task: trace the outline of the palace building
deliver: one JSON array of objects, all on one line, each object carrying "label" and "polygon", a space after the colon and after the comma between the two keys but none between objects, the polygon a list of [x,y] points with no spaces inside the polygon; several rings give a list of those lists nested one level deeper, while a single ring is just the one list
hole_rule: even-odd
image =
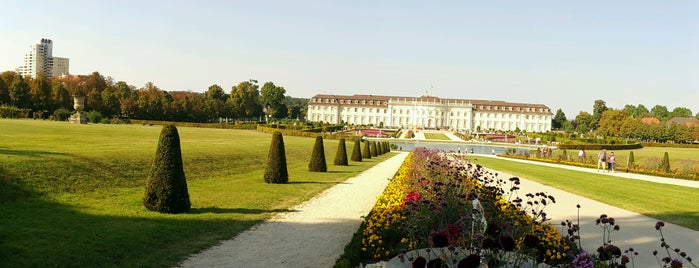
[{"label": "palace building", "polygon": [[409,97],[369,95],[334,95],[318,94],[310,99],[307,112],[307,121],[337,124],[345,123],[351,125],[369,125],[393,128],[424,129],[446,129],[463,132],[498,131],[511,131],[520,130],[530,132],[546,132],[551,130],[552,113],[548,106],[541,104],[529,104],[487,100],[445,99],[433,96]]}]

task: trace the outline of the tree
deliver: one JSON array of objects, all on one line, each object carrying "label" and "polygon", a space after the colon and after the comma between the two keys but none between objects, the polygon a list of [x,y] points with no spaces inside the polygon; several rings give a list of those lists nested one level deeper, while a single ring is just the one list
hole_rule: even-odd
[{"label": "tree", "polygon": [[638,104],[636,108],[635,114],[632,115],[637,118],[642,118],[651,116],[650,111],[642,104]]},{"label": "tree", "polygon": [[229,97],[220,86],[215,84],[210,86],[207,91],[204,95],[205,101],[205,105],[204,109],[208,115],[207,119],[213,118],[216,119],[223,117],[226,117],[231,114],[228,110],[226,106],[226,102]]},{"label": "tree", "polygon": [[627,120],[632,120],[629,114],[624,110],[606,110],[603,114],[600,120],[598,130],[601,134],[608,135],[618,136],[622,133],[623,125]]},{"label": "tree", "polygon": [[285,148],[282,134],[278,130],[273,134],[267,161],[267,165],[265,169],[264,179],[266,183],[288,183],[288,173],[285,152]]},{"label": "tree", "polygon": [[188,192],[187,184],[183,167],[181,152],[179,135],[177,129],[174,125],[165,125],[161,132],[154,162],[149,174],[147,181],[146,190],[144,200],[144,205],[147,209],[163,213],[180,213],[185,212],[190,209],[191,205]]},{"label": "tree", "polygon": [[356,162],[360,162],[362,161],[361,144],[361,140],[357,139],[354,143],[353,150],[351,156],[351,160]]},{"label": "tree", "polygon": [[345,139],[341,138],[338,144],[338,147],[334,161],[334,165],[339,165],[346,166],[348,165],[347,152],[346,153]]},{"label": "tree", "polygon": [[64,87],[62,83],[58,82],[52,84],[51,91],[52,106],[51,110],[55,110],[60,108],[71,109],[72,111],[72,105],[73,99],[70,95],[70,92]]},{"label": "tree", "polygon": [[662,105],[655,105],[651,110],[650,112],[652,116],[660,120],[661,121],[667,121],[669,118],[669,113],[667,107]]},{"label": "tree", "polygon": [[665,152],[662,160],[659,167],[662,171],[669,173],[670,172],[670,168],[669,157],[668,152]]},{"label": "tree", "polygon": [[309,171],[318,172],[327,172],[327,167],[324,152],[323,140],[322,136],[317,136],[315,142],[312,153],[310,161],[308,167]]},{"label": "tree", "polygon": [[577,132],[586,133],[590,131],[591,127],[592,117],[589,113],[582,111],[576,116],[575,121],[575,128]]},{"label": "tree", "polygon": [[12,83],[9,88],[9,95],[11,104],[15,105],[19,108],[30,108],[31,101],[30,88],[29,84],[27,83],[21,75],[16,75]]},{"label": "tree", "polygon": [[565,115],[561,108],[559,108],[556,112],[554,117],[552,121],[552,127],[555,129],[561,129],[563,125],[567,120]]},{"label": "tree", "polygon": [[30,80],[30,90],[31,108],[36,111],[41,110],[47,110],[52,107],[51,92],[51,87],[50,82],[43,74],[39,74],[37,77]]},{"label": "tree", "polygon": [[670,119],[676,117],[692,117],[692,112],[690,109],[683,107],[675,107],[672,112],[670,112],[668,119]]},{"label": "tree", "polygon": [[262,107],[259,100],[259,95],[258,86],[255,80],[240,82],[237,86],[233,86],[228,101],[231,105],[232,111],[234,117],[254,117],[262,115]]},{"label": "tree", "polygon": [[262,87],[260,93],[261,94],[260,99],[263,106],[270,109],[266,112],[276,118],[283,118],[288,114],[287,107],[284,103],[286,90],[282,87],[276,86],[272,81],[265,83]]},{"label": "tree", "polygon": [[370,159],[372,156],[370,149],[370,145],[369,141],[363,141],[364,145],[362,149],[362,155],[361,155],[363,159]]},{"label": "tree", "polygon": [[592,119],[590,123],[590,129],[597,129],[598,125],[603,113],[608,109],[604,100],[595,100],[593,107],[593,110]]}]

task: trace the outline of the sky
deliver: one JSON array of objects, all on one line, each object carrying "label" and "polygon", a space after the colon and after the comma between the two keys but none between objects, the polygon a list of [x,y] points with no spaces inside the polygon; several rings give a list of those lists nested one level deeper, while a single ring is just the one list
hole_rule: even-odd
[{"label": "sky", "polygon": [[96,72],[141,88],[149,81],[167,91],[186,90],[201,92],[216,83],[228,91],[239,82],[254,79],[262,83],[269,81],[285,88],[288,96],[309,98],[317,94],[360,94],[412,96],[427,94],[444,98],[474,99],[543,104],[555,111],[561,107],[570,121],[581,111],[591,112],[595,100],[604,100],[608,107],[620,109],[627,104],[643,104],[649,109],[658,104],[668,108],[685,107],[699,114],[699,0],[577,1],[266,1],[163,1],[3,0],[0,33],[0,71],[13,70],[22,64],[29,47],[44,38],[53,40],[53,56],[70,58],[70,72],[75,75]]}]

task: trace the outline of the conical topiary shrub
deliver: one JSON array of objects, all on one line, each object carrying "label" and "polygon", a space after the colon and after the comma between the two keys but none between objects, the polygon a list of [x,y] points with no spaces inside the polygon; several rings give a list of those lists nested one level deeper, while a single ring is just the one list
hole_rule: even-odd
[{"label": "conical topiary shrub", "polygon": [[381,145],[382,145],[382,142],[377,142],[376,145],[377,151],[377,155],[379,155],[379,156],[384,154],[383,149]]},{"label": "conical topiary shrub", "polygon": [[377,153],[376,142],[372,141],[370,143],[370,152],[372,157],[377,157],[378,155]]},{"label": "conical topiary shrub", "polygon": [[385,145],[387,154],[389,152],[391,152],[391,147],[389,142],[386,142]]},{"label": "conical topiary shrub", "polygon": [[362,160],[361,147],[360,143],[362,142],[359,140],[355,140],[352,153],[351,156],[351,160],[357,162],[361,162]]},{"label": "conical topiary shrub", "polygon": [[181,151],[179,135],[177,129],[174,125],[165,125],[161,131],[157,148],[155,159],[151,168],[147,181],[145,194],[143,202],[145,207],[150,210],[165,213],[170,213],[174,214],[188,211],[191,206],[186,179],[184,172]]},{"label": "conical topiary shrub", "polygon": [[635,161],[634,152],[632,151],[629,152],[628,162],[627,166],[629,167],[633,167],[635,163]]},{"label": "conical topiary shrub", "polygon": [[669,173],[670,172],[670,168],[669,157],[668,152],[665,152],[661,163],[660,165],[660,169],[665,172]]},{"label": "conical topiary shrub", "polygon": [[371,154],[370,149],[370,145],[369,141],[363,141],[364,145],[362,149],[362,153],[361,155],[363,159],[369,159],[372,157]]},{"label": "conical topiary shrub", "polygon": [[346,166],[348,165],[347,152],[346,153],[345,139],[341,138],[338,144],[338,147],[334,161],[334,165],[339,165]]},{"label": "conical topiary shrub", "polygon": [[284,141],[281,132],[277,131],[273,134],[267,161],[267,165],[265,169],[264,179],[266,183],[275,183],[279,184],[288,182],[288,173],[286,161]]},{"label": "conical topiary shrub", "polygon": [[310,162],[308,166],[310,171],[319,172],[327,172],[327,168],[324,151],[323,139],[320,135],[316,139],[313,149]]}]

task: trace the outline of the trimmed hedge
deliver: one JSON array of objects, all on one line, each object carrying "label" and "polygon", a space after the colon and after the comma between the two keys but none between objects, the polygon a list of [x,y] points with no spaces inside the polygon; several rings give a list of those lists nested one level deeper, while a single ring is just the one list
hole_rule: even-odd
[{"label": "trimmed hedge", "polygon": [[181,154],[180,140],[177,128],[173,125],[165,125],[161,131],[154,162],[147,179],[146,189],[143,202],[144,206],[151,211],[174,214],[188,211],[191,207]]},{"label": "trimmed hedge", "polygon": [[348,161],[345,143],[345,138],[341,138],[338,144],[338,147],[334,161],[334,165],[348,166]]},{"label": "trimmed hedge", "polygon": [[563,144],[557,145],[558,149],[568,149],[581,150],[579,149],[588,150],[600,150],[604,149],[611,150],[621,150],[640,149],[644,146],[640,143],[634,143],[632,144]]},{"label": "trimmed hedge", "polygon": [[295,136],[308,137],[316,137],[320,136],[324,139],[329,139],[338,140],[342,138],[349,139],[355,136],[352,134],[332,134],[320,133],[310,132],[299,130],[282,129],[263,126],[261,125],[257,125],[257,131],[265,133],[275,133],[273,132],[278,131],[285,135]]},{"label": "trimmed hedge", "polygon": [[358,140],[355,140],[351,157],[351,160],[357,162],[361,162],[362,160],[361,144],[361,140],[357,139]]},{"label": "trimmed hedge", "polygon": [[327,166],[324,153],[323,138],[319,136],[316,138],[311,157],[308,167],[309,171],[318,172],[327,172]]},{"label": "trimmed hedge", "polygon": [[699,148],[699,144],[687,144],[667,143],[652,143],[642,142],[641,144],[645,147],[660,147],[679,148]]},{"label": "trimmed hedge", "polygon": [[190,127],[207,128],[230,129],[237,129],[254,130],[257,126],[257,122],[239,121],[234,122],[236,123],[207,123],[185,122],[156,121],[154,120],[142,120],[132,119],[129,121],[133,124],[154,125],[165,125],[170,124],[181,127]]},{"label": "trimmed hedge", "polygon": [[285,148],[282,133],[277,131],[273,134],[269,152],[268,155],[267,165],[265,169],[264,179],[266,183],[288,183],[288,173],[285,154]]},{"label": "trimmed hedge", "polygon": [[370,149],[370,142],[368,141],[363,141],[364,145],[362,149],[362,153],[361,155],[363,159],[368,159],[372,158],[372,155]]}]

